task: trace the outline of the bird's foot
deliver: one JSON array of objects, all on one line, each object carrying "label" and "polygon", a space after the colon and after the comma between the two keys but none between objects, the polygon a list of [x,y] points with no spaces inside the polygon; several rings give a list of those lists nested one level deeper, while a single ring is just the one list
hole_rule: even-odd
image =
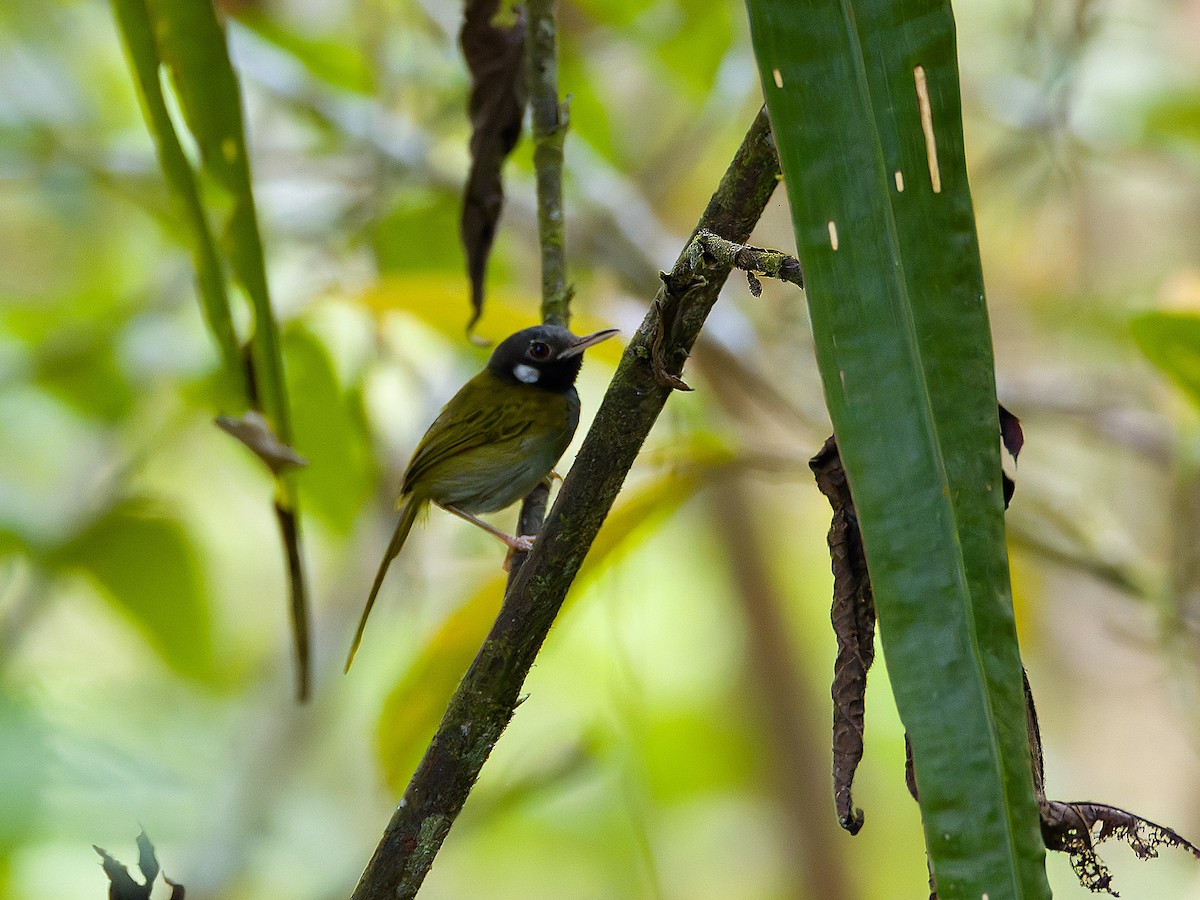
[{"label": "bird's foot", "polygon": [[512,557],[517,553],[526,553],[530,551],[534,545],[536,536],[532,535],[513,536],[507,536],[505,542],[509,548],[503,564],[503,571],[507,572],[511,570]]}]

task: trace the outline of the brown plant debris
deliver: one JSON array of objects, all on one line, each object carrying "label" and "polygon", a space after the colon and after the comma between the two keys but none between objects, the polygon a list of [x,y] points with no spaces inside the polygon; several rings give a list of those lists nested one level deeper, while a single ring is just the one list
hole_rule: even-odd
[{"label": "brown plant debris", "polygon": [[[1024,443],[1024,437],[1019,418],[1007,410],[1003,405],[998,405],[998,411],[1002,444],[1015,462]],[[1005,509],[1007,509],[1015,490],[1015,482],[1008,474],[1002,471],[1002,486]]]},{"label": "brown plant debris", "polygon": [[[109,900],[149,900],[156,879],[161,872],[152,844],[143,830],[137,837],[138,854],[138,866],[144,878],[144,883],[137,882],[129,873],[126,867],[99,847],[93,845],[93,849],[100,855],[103,869],[110,882]],[[168,900],[184,900],[185,888],[168,878],[163,874],[163,880],[171,889]]]},{"label": "brown plant debris", "polygon": [[467,0],[459,41],[471,76],[469,113],[472,129],[470,144],[471,164],[464,193],[460,232],[467,260],[473,311],[467,330],[471,331],[482,314],[487,264],[504,200],[501,172],[504,161],[519,140],[526,101],[526,81],[524,61],[525,25],[523,8],[495,0]]},{"label": "brown plant debris", "polygon": [[1001,436],[1004,447],[1016,461],[1025,440],[1019,418],[1010,412],[1002,404],[998,406]]},{"label": "brown plant debris", "polygon": [[256,410],[250,410],[240,417],[220,416],[215,419],[215,423],[223,430],[241,442],[252,451],[266,464],[273,474],[277,475],[289,470],[307,466],[308,462],[290,446],[282,442],[264,416]]},{"label": "brown plant debris", "polygon": [[1106,892],[1114,896],[1120,896],[1112,886],[1112,874],[1096,852],[1096,846],[1108,840],[1119,840],[1127,843],[1140,860],[1157,858],[1159,848],[1165,846],[1186,849],[1200,860],[1200,849],[1169,828],[1159,825],[1130,812],[1112,806],[1090,802],[1069,802],[1048,800],[1045,793],[1043,751],[1035,705],[1027,674],[1023,674],[1024,688],[1035,796],[1039,811],[1042,836],[1047,849],[1067,853],[1076,876],[1084,887],[1094,892]]},{"label": "brown plant debris", "polygon": [[[835,804],[840,825],[854,835],[865,821],[862,811],[852,806],[851,789],[855,770],[862,758],[866,676],[874,657],[875,605],[856,514],[834,435],[809,462],[820,490],[829,500],[834,513],[828,538],[834,576],[834,592],[831,616],[838,645],[832,691],[834,703],[833,739]],[[1092,802],[1066,802],[1046,799],[1043,752],[1036,710],[1028,677],[1023,672],[1027,726],[1034,790],[1045,848],[1066,853],[1081,884],[1090,890],[1120,896],[1112,887],[1112,875],[1095,850],[1098,845],[1109,840],[1125,841],[1141,860],[1157,858],[1160,846],[1183,848],[1200,860],[1200,849],[1172,830],[1123,809]],[[1015,460],[1024,441],[1019,420],[1001,406],[998,413],[1002,444]],[[919,799],[911,743],[905,735],[905,782],[915,801]],[[1011,499],[1013,484],[1005,475],[1005,507]],[[931,900],[938,900],[931,873]]]},{"label": "brown plant debris", "polygon": [[810,463],[819,488],[830,502],[833,512],[828,538],[834,578],[834,588],[831,618],[837,642],[832,691],[834,705],[833,728],[833,769],[835,804],[839,825],[854,835],[860,830],[865,819],[861,810],[853,807],[851,792],[854,775],[863,754],[865,695],[867,674],[874,659],[875,605],[855,509],[835,439],[832,435]]}]

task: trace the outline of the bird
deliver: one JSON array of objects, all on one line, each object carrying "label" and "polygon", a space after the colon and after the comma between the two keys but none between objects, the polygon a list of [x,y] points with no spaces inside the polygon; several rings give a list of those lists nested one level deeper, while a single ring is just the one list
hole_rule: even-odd
[{"label": "bird", "polygon": [[605,329],[581,337],[556,324],[541,324],[516,332],[496,346],[483,370],[465,383],[443,408],[417,446],[405,472],[397,505],[401,515],[375,578],[349,652],[344,670],[349,670],[362,639],[366,623],[390,565],[401,550],[418,515],[432,503],[480,527],[502,540],[511,550],[526,551],[532,547],[532,536],[511,536],[475,516],[501,510],[523,498],[548,477],[572,439],[580,416],[580,400],[574,384],[580,371],[584,351],[617,334],[619,329]]}]

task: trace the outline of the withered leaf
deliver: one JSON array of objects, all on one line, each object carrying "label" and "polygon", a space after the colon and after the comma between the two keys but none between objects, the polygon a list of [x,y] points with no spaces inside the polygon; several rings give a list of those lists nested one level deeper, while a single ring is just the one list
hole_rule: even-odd
[{"label": "withered leaf", "polygon": [[307,466],[307,461],[291,447],[279,440],[269,423],[259,412],[252,410],[239,417],[219,416],[215,421],[218,426],[250,448],[275,474],[291,469]]},{"label": "withered leaf", "polygon": [[504,161],[515,146],[520,136],[526,100],[524,57],[525,20],[523,7],[510,5],[498,0],[466,0],[460,43],[471,77],[469,112],[472,129],[470,143],[471,165],[464,193],[460,232],[467,260],[473,311],[467,330],[471,331],[482,314],[487,264],[504,201],[501,172]]},{"label": "withered leaf", "polygon": [[147,885],[152,885],[160,870],[153,846],[144,830],[139,833],[136,841],[139,853],[138,864]]},{"label": "withered leaf", "polygon": [[1093,892],[1106,892],[1114,896],[1120,896],[1112,887],[1112,875],[1096,852],[1095,846],[1109,839],[1124,840],[1139,858],[1143,860],[1157,857],[1159,846],[1184,848],[1200,859],[1200,850],[1172,830],[1116,807],[1088,802],[1049,801],[1042,798],[1039,803],[1042,835],[1047,849],[1069,853],[1071,865],[1081,884]]},{"label": "withered leaf", "polygon": [[833,733],[833,768],[835,803],[839,824],[853,835],[860,830],[864,821],[862,810],[854,808],[851,791],[855,772],[863,754],[865,695],[867,675],[874,658],[875,605],[855,510],[835,439],[832,435],[809,463],[819,488],[831,504],[833,515],[828,538],[834,578],[834,592],[831,617],[837,641],[832,692],[834,704]]},{"label": "withered leaf", "polygon": [[[841,826],[854,834],[863,826],[863,812],[853,807],[851,793],[854,772],[862,756],[865,679],[873,658],[875,607],[854,506],[833,435],[809,463],[819,486],[834,510],[828,539],[834,575],[833,620],[838,646],[833,687],[834,711],[834,780],[836,809]],[[1027,674],[1023,672],[1027,731],[1032,767],[1032,778],[1044,844],[1048,849],[1067,853],[1080,883],[1092,891],[1119,896],[1112,886],[1112,875],[1094,849],[1102,842],[1113,839],[1126,841],[1140,859],[1156,858],[1161,846],[1184,848],[1200,860],[1200,849],[1172,830],[1119,808],[1091,802],[1048,801],[1045,788],[1043,751],[1034,698]],[[1018,419],[1001,406],[999,412],[1003,445],[1015,459],[1024,439]],[[911,744],[905,735],[905,781],[913,798],[919,797]],[[1013,481],[1004,475],[1005,506],[1012,497]],[[930,900],[938,896],[932,871]]]},{"label": "withered leaf", "polygon": [[[109,900],[149,900],[156,879],[161,871],[152,844],[143,830],[136,839],[139,852],[138,865],[144,878],[144,883],[137,882],[129,873],[126,867],[98,846],[93,845],[93,849],[99,854],[102,860],[102,867],[110,882]],[[185,888],[163,875],[164,882],[172,888],[168,900],[185,900]]]},{"label": "withered leaf", "polygon": [[1001,437],[1003,445],[1015,461],[1018,456],[1024,441],[1023,432],[1019,418],[1006,409],[1002,404],[998,406]]},{"label": "withered leaf", "polygon": [[[1024,439],[1020,420],[1002,405],[998,403],[999,424],[1002,443],[1015,462],[1023,445]],[[1001,471],[1004,508],[1008,508],[1015,491],[1015,481],[1006,473]]]},{"label": "withered leaf", "polygon": [[1074,871],[1081,884],[1093,892],[1106,892],[1114,896],[1120,896],[1112,887],[1112,875],[1096,852],[1095,846],[1107,840],[1118,839],[1128,843],[1140,860],[1157,858],[1159,846],[1182,847],[1200,859],[1200,850],[1174,831],[1119,808],[1090,802],[1068,802],[1047,800],[1044,779],[1043,748],[1035,705],[1027,673],[1023,673],[1028,738],[1032,761],[1034,790],[1039,812],[1042,836],[1046,849],[1068,853]]}]

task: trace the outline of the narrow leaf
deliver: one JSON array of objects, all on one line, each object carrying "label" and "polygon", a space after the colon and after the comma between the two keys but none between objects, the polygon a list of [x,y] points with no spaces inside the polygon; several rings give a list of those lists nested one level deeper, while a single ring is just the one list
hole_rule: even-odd
[{"label": "narrow leaf", "polygon": [[464,193],[460,232],[466,255],[471,288],[473,314],[466,330],[471,331],[482,314],[487,264],[504,201],[501,173],[503,163],[519,139],[526,100],[524,53],[525,26],[523,9],[498,0],[467,0],[460,38],[461,45],[471,76],[469,110],[472,132],[470,143],[471,165]]},{"label": "narrow leaf", "polygon": [[251,341],[256,397],[283,443],[291,442],[290,416],[284,388],[278,335],[271,306],[251,182],[238,81],[229,58],[225,37],[211,0],[145,0],[152,15],[160,56],[169,69],[185,120],[199,148],[205,174],[222,189],[228,209],[224,222],[223,245],[234,278],[240,283],[254,308],[255,324]]},{"label": "narrow leaf", "polygon": [[192,236],[191,248],[200,298],[209,328],[220,350],[226,372],[240,386],[245,387],[240,347],[234,329],[224,274],[214,238],[202,203],[194,172],[184,152],[167,109],[159,77],[160,57],[146,0],[112,0],[114,14],[123,40],[145,115],[168,187],[181,207]]},{"label": "narrow leaf", "polygon": [[[221,247],[231,273],[250,300],[255,316],[247,360],[239,350],[226,365],[247,373],[242,380],[250,406],[263,412],[269,432],[284,449],[292,443],[291,414],[285,385],[278,328],[272,310],[250,174],[239,85],[229,57],[225,36],[211,0],[114,0],[140,83],[155,134],[171,127],[157,82],[159,62],[168,67],[183,117],[200,151],[202,175],[215,189],[207,210],[221,220]],[[275,470],[278,488],[275,503],[287,560],[295,645],[299,664],[299,697],[306,699],[309,673],[308,648],[308,603],[301,561],[299,518],[295,484],[278,454],[262,454],[262,446],[252,447]],[[215,250],[201,209],[205,232],[197,237],[200,277],[216,279]],[[173,143],[166,152],[164,167],[178,168],[178,142],[171,132]]]},{"label": "narrow leaf", "polygon": [[963,148],[954,25],[949,0],[748,0],[753,40],[788,191],[826,398],[859,517],[887,664],[899,712],[911,739],[929,858],[941,898],[1049,898],[1025,732],[1020,663],[1008,579],[992,350]]}]

